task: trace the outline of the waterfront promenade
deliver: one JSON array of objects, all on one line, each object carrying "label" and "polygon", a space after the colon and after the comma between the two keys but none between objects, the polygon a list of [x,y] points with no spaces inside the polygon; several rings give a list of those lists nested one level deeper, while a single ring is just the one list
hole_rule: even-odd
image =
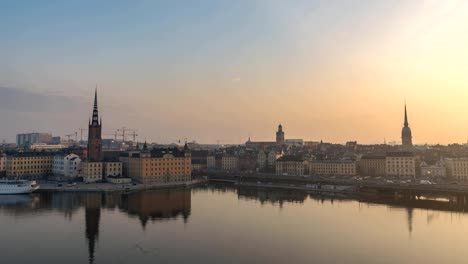
[{"label": "waterfront promenade", "polygon": [[72,192],[108,192],[131,191],[135,191],[151,189],[164,188],[176,187],[187,186],[192,186],[206,182],[208,180],[202,179],[198,179],[187,182],[174,183],[160,184],[155,184],[151,185],[147,184],[124,184],[102,183],[91,183],[87,184],[83,183],[76,183],[76,185],[70,184],[45,183],[41,183],[38,192],[45,191]]}]

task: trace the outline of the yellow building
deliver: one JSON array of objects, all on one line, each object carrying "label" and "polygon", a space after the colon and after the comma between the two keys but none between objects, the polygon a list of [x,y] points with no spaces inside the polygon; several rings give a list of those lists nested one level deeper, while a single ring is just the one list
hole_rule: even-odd
[{"label": "yellow building", "polygon": [[84,182],[94,182],[101,181],[103,178],[103,163],[101,162],[91,162],[87,161],[85,162],[81,162],[81,167],[79,175],[82,177]]},{"label": "yellow building", "polygon": [[144,184],[152,184],[179,183],[191,181],[192,164],[191,166],[191,156],[189,152],[175,148],[160,148],[149,151],[126,152],[119,158],[123,165],[123,172],[124,176],[134,179]]},{"label": "yellow building", "polygon": [[279,175],[293,175],[300,176],[304,175],[304,170],[306,162],[305,162],[303,158],[294,156],[281,156],[276,162],[276,174]]},{"label": "yellow building", "polygon": [[104,177],[106,178],[110,176],[122,176],[122,163],[120,162],[104,162]]},{"label": "yellow building", "polygon": [[356,175],[356,165],[354,161],[314,161],[310,163],[309,170],[310,174],[317,175],[324,175],[345,176],[352,176]]},{"label": "yellow building", "polygon": [[410,177],[416,177],[416,158],[413,153],[409,152],[393,152],[391,153],[387,153],[386,158],[386,165],[385,167],[387,176]]},{"label": "yellow building", "polygon": [[52,171],[52,164],[53,158],[52,154],[45,152],[26,152],[22,153],[17,153],[12,155],[8,155],[6,161],[6,176],[11,178],[16,177],[20,178],[35,179],[41,178],[45,176],[51,175]]}]

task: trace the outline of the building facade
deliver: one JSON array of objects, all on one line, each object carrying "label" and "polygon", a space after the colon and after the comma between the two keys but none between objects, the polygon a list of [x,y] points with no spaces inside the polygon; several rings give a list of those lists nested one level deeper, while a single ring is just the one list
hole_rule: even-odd
[{"label": "building facade", "polygon": [[103,166],[104,168],[103,162],[95,162],[85,161],[81,163],[79,176],[82,177],[84,182],[91,183],[101,181],[103,180]]},{"label": "building facade", "polygon": [[397,177],[412,177],[412,178],[416,177],[416,159],[413,153],[409,152],[393,152],[391,153],[387,153],[386,158],[386,176]]},{"label": "building facade", "polygon": [[430,165],[425,162],[423,162],[420,164],[421,176],[424,177],[446,177],[447,174],[446,171],[447,170],[444,163],[445,162],[439,161],[437,163]]},{"label": "building facade", "polygon": [[5,174],[6,170],[6,166],[7,158],[6,154],[0,152],[0,175],[3,176]]},{"label": "building facade", "polygon": [[79,173],[81,164],[81,160],[78,155],[74,154],[69,154],[67,155],[55,155],[53,158],[53,163],[52,172],[56,179],[60,180],[67,179],[71,179],[79,177]]},{"label": "building facade", "polygon": [[26,133],[22,134],[17,134],[16,139],[16,143],[18,147],[21,147],[30,146],[33,144],[38,144],[42,143],[47,144],[52,142],[52,135],[48,133]]},{"label": "building facade", "polygon": [[191,181],[192,164],[191,166],[191,156],[189,152],[186,152],[177,148],[160,148],[149,151],[133,152],[124,153],[119,159],[123,163],[124,175],[145,184],[156,184],[179,183]]},{"label": "building facade", "polygon": [[52,165],[53,157],[50,153],[44,152],[23,152],[7,156],[6,169],[6,176],[12,178],[39,179],[48,176],[52,174]]},{"label": "building facade", "polygon": [[304,175],[305,163],[304,159],[300,157],[294,156],[281,156],[276,162],[276,174],[279,175],[283,175],[300,176]]},{"label": "building facade", "polygon": [[385,176],[386,174],[386,160],[385,155],[364,155],[358,162],[358,174],[362,176],[367,176],[376,177]]},{"label": "building facade", "polygon": [[451,158],[445,159],[445,162],[447,170],[447,176],[456,179],[460,181],[464,181],[468,180],[468,158],[464,157],[460,158]]},{"label": "building facade", "polygon": [[123,174],[123,167],[122,162],[105,162],[104,161],[103,166],[104,164],[103,175],[106,180],[108,177],[121,177]]},{"label": "building facade", "polygon": [[310,162],[309,168],[309,172],[311,175],[336,176],[352,176],[356,175],[356,163],[353,161],[337,161],[329,160],[331,161],[325,160],[327,161],[314,161]]},{"label": "building facade", "polygon": [[237,156],[231,155],[223,155],[221,159],[221,169],[224,171],[235,171],[239,170],[239,159]]}]

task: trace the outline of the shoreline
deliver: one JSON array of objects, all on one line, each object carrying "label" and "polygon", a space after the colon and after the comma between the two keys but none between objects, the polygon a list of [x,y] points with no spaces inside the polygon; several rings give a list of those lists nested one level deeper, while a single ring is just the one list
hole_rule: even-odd
[{"label": "shoreline", "polygon": [[143,184],[131,185],[133,184],[121,184],[105,183],[101,183],[79,184],[74,186],[70,186],[66,185],[59,187],[55,184],[39,184],[40,188],[34,192],[105,192],[103,193],[112,192],[128,192],[145,190],[165,188],[181,187],[196,186],[196,185],[208,182],[209,180],[201,179],[199,180],[194,180],[187,182],[174,183],[160,184],[147,185]]}]

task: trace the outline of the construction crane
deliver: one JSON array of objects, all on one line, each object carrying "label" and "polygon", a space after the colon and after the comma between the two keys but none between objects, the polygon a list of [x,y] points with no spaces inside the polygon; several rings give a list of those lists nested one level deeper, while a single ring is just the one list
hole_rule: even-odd
[{"label": "construction crane", "polygon": [[[116,134],[120,132],[118,135],[122,137],[123,142],[127,141],[126,140],[126,136],[129,135],[133,136],[133,140],[135,143],[136,137],[139,135],[136,132],[136,130],[127,128],[125,127],[120,128],[122,129],[117,129]],[[127,133],[127,132],[133,132],[128,134]]]},{"label": "construction crane", "polygon": [[83,142],[83,132],[88,130],[84,128],[80,128],[78,129],[80,132],[80,141]]},{"label": "construction crane", "polygon": [[65,135],[67,138],[67,142],[70,142],[70,138],[73,136],[75,136],[77,132],[72,133],[74,134],[69,134]]}]

